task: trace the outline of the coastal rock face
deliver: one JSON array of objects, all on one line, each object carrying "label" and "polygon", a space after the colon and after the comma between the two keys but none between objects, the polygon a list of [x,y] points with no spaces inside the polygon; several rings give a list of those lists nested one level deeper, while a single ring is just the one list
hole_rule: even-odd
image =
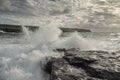
[{"label": "coastal rock face", "polygon": [[49,73],[51,77],[50,76],[50,80],[120,80],[120,57],[119,53],[111,53],[103,51],[78,51],[72,50],[68,50],[63,53],[65,53],[63,57],[59,58],[51,58],[51,59],[46,65],[46,69],[45,69],[47,73]]}]

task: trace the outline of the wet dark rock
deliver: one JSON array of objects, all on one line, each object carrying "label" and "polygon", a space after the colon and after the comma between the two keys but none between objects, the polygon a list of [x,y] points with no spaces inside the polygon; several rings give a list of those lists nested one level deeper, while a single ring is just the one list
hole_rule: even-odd
[{"label": "wet dark rock", "polygon": [[63,32],[76,32],[74,31],[81,32],[91,32],[91,30],[85,29],[73,28],[62,28],[64,27],[60,28]]},{"label": "wet dark rock", "polygon": [[67,61],[70,63],[68,64],[78,67],[84,67],[89,65],[90,64],[95,63],[96,60],[88,60],[78,57],[71,55],[70,56],[66,56],[62,57]]},{"label": "wet dark rock", "polygon": [[114,72],[100,69],[93,68],[93,67],[88,66],[84,68],[83,68],[87,74],[91,77],[100,78],[101,79],[114,80],[120,80],[120,72]]},{"label": "wet dark rock", "polygon": [[79,51],[80,49],[71,48],[71,49],[59,48],[52,50],[58,52],[62,52],[75,51]]},{"label": "wet dark rock", "polygon": [[75,50],[69,49],[71,50],[64,50],[64,56],[60,58],[54,58],[50,59],[50,60],[46,65],[46,72],[50,74],[50,80],[120,80],[120,62],[118,57],[120,54],[115,52],[110,53],[105,51],[83,51]]},{"label": "wet dark rock", "polygon": [[59,1],[61,0],[51,0],[49,1],[55,1],[53,2]]},{"label": "wet dark rock", "polygon": [[47,62],[47,63],[44,70],[49,74],[51,74],[52,70],[52,61],[51,61]]},{"label": "wet dark rock", "polygon": [[60,48],[62,49],[55,49],[52,51],[61,52],[65,52],[67,50],[64,48]]},{"label": "wet dark rock", "polygon": [[[11,32],[18,33],[23,32],[22,25],[8,24],[0,24],[0,30],[6,32],[10,33]],[[39,29],[39,26],[33,26],[25,25],[25,27],[29,30],[34,32]]]}]

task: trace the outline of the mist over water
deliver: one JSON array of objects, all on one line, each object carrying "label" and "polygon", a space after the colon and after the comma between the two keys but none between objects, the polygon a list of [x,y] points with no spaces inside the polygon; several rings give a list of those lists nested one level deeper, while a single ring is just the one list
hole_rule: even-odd
[{"label": "mist over water", "polygon": [[[112,51],[116,51],[120,49],[118,46],[120,45],[114,45],[120,42],[116,42],[119,41],[118,37],[119,35],[116,37],[117,41],[113,42],[111,42],[111,41],[115,41],[111,39],[115,39],[115,38],[111,38],[114,37],[115,37],[116,34],[108,34],[113,37],[110,38],[111,40],[107,40],[108,38],[104,38],[104,36],[107,37],[106,35],[96,35],[96,33],[91,35],[91,38],[89,35],[91,34],[89,33],[85,33],[84,36],[80,33],[76,32],[72,33],[66,37],[61,36],[62,34],[61,30],[60,29],[55,27],[51,28],[50,27],[40,28],[41,29],[34,33],[30,32],[23,26],[23,34],[20,34],[24,36],[16,37],[19,35],[13,36],[18,38],[15,39],[9,35],[5,37],[5,36],[0,38],[0,41],[3,43],[0,43],[0,79],[3,80],[49,80],[49,76],[48,74],[44,72],[44,66],[46,63],[48,59],[47,58],[52,56],[57,57],[62,56],[62,54],[61,53],[53,52],[53,49],[60,48],[64,48],[68,49],[75,48],[79,49],[83,51],[94,50],[99,50]],[[95,36],[100,36],[97,38],[95,38]],[[88,36],[88,37],[85,37],[85,35]]]},{"label": "mist over water", "polygon": [[[49,75],[47,74],[43,71],[44,65],[47,61],[47,57],[53,56],[58,57],[62,55],[62,54],[55,52],[53,52],[53,49],[58,48],[64,48],[68,49],[73,48],[78,48],[83,51],[90,50],[103,50],[112,52],[113,51],[119,51],[120,49],[119,45],[120,41],[120,34],[118,33],[93,33],[95,32],[87,33],[80,33],[76,32],[68,34],[67,32],[67,37],[61,36],[61,35],[65,34],[58,28],[56,27],[72,27],[89,28],[93,28],[98,31],[102,29],[103,30],[107,31],[109,26],[110,27],[119,27],[120,22],[119,17],[120,19],[119,11],[120,13],[120,1],[118,0],[0,0],[0,23],[18,24],[22,25],[23,31],[23,33],[19,34],[13,34],[15,33],[0,36],[0,80],[49,80]],[[28,29],[23,26],[26,25],[36,25],[40,27],[38,31],[34,33],[27,30]],[[109,31],[113,31],[113,28],[112,30]]]},{"label": "mist over water", "polygon": [[[19,41],[16,42],[18,43],[13,43],[17,41],[15,40],[11,37],[9,35],[5,37],[2,38],[5,39],[0,41],[5,42],[1,44],[0,45],[0,79],[3,80],[49,80],[49,75],[42,70],[44,70],[44,66],[47,60],[46,58],[52,56],[56,56],[62,55],[55,52],[53,52],[54,47],[53,47],[52,43],[58,39],[61,32],[59,29],[55,28],[51,29],[52,28],[44,28],[40,30],[36,33],[32,34],[34,33],[29,33],[29,32],[23,25],[23,35],[22,37],[18,37]],[[12,41],[12,44],[9,40],[10,38]],[[23,43],[19,42],[21,39]],[[8,43],[5,43],[6,41]],[[28,36],[28,32],[29,34]],[[0,39],[2,39],[1,37]],[[29,39],[26,39],[27,38]]]}]

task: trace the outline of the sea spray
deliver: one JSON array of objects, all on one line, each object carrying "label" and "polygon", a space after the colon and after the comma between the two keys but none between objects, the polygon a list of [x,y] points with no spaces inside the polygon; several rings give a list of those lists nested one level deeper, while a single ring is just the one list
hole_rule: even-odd
[{"label": "sea spray", "polygon": [[27,42],[30,42],[30,38],[31,40],[29,30],[23,25],[22,24],[22,29],[25,37],[27,40]]},{"label": "sea spray", "polygon": [[[54,56],[58,57],[60,55],[57,53],[52,51],[52,49],[54,49],[52,44],[59,39],[61,32],[58,28],[52,28],[54,29],[48,28],[41,28],[39,31],[30,36],[30,39],[31,43],[23,44],[11,44],[7,45],[1,44],[0,47],[0,71],[1,69],[0,76],[1,76],[0,79],[7,80],[49,80],[49,75],[43,71],[45,65],[47,61],[47,57]],[[23,35],[27,36],[26,34]],[[30,32],[29,35],[31,34]],[[26,43],[26,40],[25,41]]]},{"label": "sea spray", "polygon": [[64,48],[69,49],[74,48],[79,49],[83,51],[84,49],[84,51],[91,50],[106,50],[106,49],[108,46],[109,42],[97,40],[88,38],[85,38],[77,32],[75,32],[73,33],[67,37],[62,39],[62,38],[57,41],[56,42],[55,44],[56,48]]},{"label": "sea spray", "polygon": [[0,79],[7,80],[47,80],[49,79],[49,75],[47,74],[43,71],[45,63],[46,63],[46,57],[54,56],[58,56],[59,54],[52,52],[48,50],[46,51],[47,50],[42,51],[38,49],[40,48],[35,49],[30,52],[26,49],[30,49],[31,51],[31,47],[29,45],[25,48],[24,44],[23,46],[18,44],[15,46],[13,46],[11,45],[12,48],[9,48],[4,46],[3,51],[1,48],[0,52],[1,50],[0,57],[1,55],[0,60],[0,67],[1,65],[0,70],[1,70],[0,75],[1,76]]},{"label": "sea spray", "polygon": [[44,27],[46,28],[40,28],[37,32],[32,34],[31,37],[31,43],[36,45],[36,49],[37,47],[43,49],[43,48],[47,48],[52,49],[56,47],[52,46],[54,45],[52,44],[59,40],[62,33],[62,32],[59,28],[53,27],[54,28],[48,27]]},{"label": "sea spray", "polygon": [[[73,34],[65,38],[60,37],[61,32],[58,28],[53,28],[53,26],[60,27],[81,27],[79,26],[87,27],[90,25],[89,24],[96,27],[112,27],[114,26],[119,27],[119,20],[118,22],[119,16],[119,1],[113,1],[111,0],[107,2],[110,4],[102,4],[101,6],[101,2],[99,3],[100,0],[60,0],[61,2],[54,3],[53,1],[47,0],[0,0],[2,2],[0,8],[3,12],[3,16],[0,16],[0,21],[4,23],[8,23],[15,24],[19,23],[23,25],[23,24],[34,25],[38,25],[41,27],[48,26],[52,26],[48,28],[42,28],[35,33],[31,34],[32,33],[25,33],[25,37],[27,37],[27,41],[30,41],[30,45],[28,42],[26,45],[26,38],[25,41],[23,37],[19,38],[18,37],[19,41],[16,41],[16,39],[9,39],[5,40],[2,36],[1,40],[2,44],[0,45],[0,80],[48,80],[49,76],[42,69],[43,66],[46,62],[46,57],[53,56],[58,56],[59,54],[52,51],[55,48],[68,48],[66,49],[73,48],[80,48],[80,50],[108,50],[106,51],[114,50],[114,46],[118,51],[120,48],[118,47],[117,49],[116,47],[118,43],[114,44],[109,44],[109,40],[107,41],[97,40],[95,39],[85,38],[77,33],[73,33]],[[8,15],[5,15],[6,11],[12,14]],[[30,17],[32,13],[35,16]],[[5,41],[9,44],[3,44]],[[28,38],[28,34],[30,35],[30,38]],[[96,14],[100,14],[102,16],[100,16]],[[21,45],[21,39],[23,43]],[[23,31],[27,32],[26,29]],[[113,43],[116,42],[115,40]]]},{"label": "sea spray", "polygon": [[[82,35],[77,32],[73,33],[70,35],[66,37],[63,37],[60,35],[64,34],[60,29],[55,27],[56,28],[46,27],[44,28],[40,28],[37,32],[33,33],[29,33],[30,37],[30,43],[20,44],[21,43],[15,44],[10,44],[12,43],[6,44],[1,44],[0,47],[0,79],[3,80],[49,80],[49,75],[44,72],[43,70],[45,65],[47,61],[47,58],[52,56],[57,57],[61,56],[62,54],[54,52],[53,53],[53,49],[58,48],[64,48],[68,49],[73,48],[78,48],[81,50],[110,50],[108,49],[109,47],[108,42],[100,40],[92,39],[83,37]],[[18,39],[23,39],[22,37]],[[26,40],[25,41],[26,43]]]}]

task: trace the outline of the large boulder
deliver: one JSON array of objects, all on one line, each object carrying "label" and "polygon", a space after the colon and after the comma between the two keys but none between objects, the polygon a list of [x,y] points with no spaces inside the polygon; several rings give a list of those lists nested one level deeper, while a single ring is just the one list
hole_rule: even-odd
[{"label": "large boulder", "polygon": [[71,50],[68,50],[64,51],[65,55],[63,57],[59,58],[51,58],[49,62],[46,65],[46,72],[50,74],[50,80],[120,80],[120,60],[119,55],[120,57],[119,53],[111,53],[104,51],[79,51]]}]

